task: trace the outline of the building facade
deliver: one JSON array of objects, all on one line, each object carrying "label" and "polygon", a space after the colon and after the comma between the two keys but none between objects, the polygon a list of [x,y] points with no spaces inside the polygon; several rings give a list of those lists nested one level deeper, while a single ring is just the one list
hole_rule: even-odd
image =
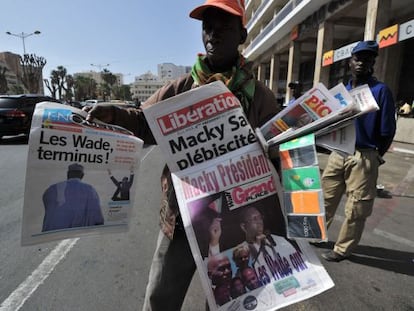
[{"label": "building facade", "polygon": [[[20,63],[20,55],[9,52],[0,52],[0,67],[3,67],[7,69],[5,73],[7,83],[8,87],[8,91],[7,94],[28,93],[28,91],[21,80],[23,73],[22,67]],[[39,94],[44,94],[43,79],[43,75],[40,76],[39,83]]]},{"label": "building facade", "polygon": [[158,73],[158,78],[161,80],[166,81],[170,81],[175,79],[190,72],[191,70],[191,66],[178,66],[172,63],[163,63],[157,65]]},{"label": "building facade", "polygon": [[[86,71],[82,72],[76,73],[74,75],[75,79],[77,76],[81,76],[90,78],[94,80],[98,85],[104,83],[104,81],[102,78],[102,72],[90,71]],[[115,85],[119,86],[123,85],[123,74],[119,73],[112,73],[117,79]]]},{"label": "building facade", "polygon": [[160,79],[155,75],[150,72],[141,75],[137,77],[135,77],[135,81],[131,84],[131,89],[132,99],[141,103],[145,101],[160,88],[167,82]]},{"label": "building facade", "polygon": [[242,48],[242,53],[254,62],[257,78],[269,86],[277,96],[284,96],[287,103],[291,97],[287,86],[291,81],[300,80],[304,86],[304,90],[311,88],[318,82],[322,82],[329,88],[340,82],[346,83],[350,76],[348,63],[352,48],[359,40],[375,40],[379,43],[380,49],[376,62],[374,75],[389,85],[397,101],[414,101],[414,89],[409,86],[414,77],[413,59],[414,49],[414,6],[411,0],[261,0],[246,0],[246,8],[248,37]]}]

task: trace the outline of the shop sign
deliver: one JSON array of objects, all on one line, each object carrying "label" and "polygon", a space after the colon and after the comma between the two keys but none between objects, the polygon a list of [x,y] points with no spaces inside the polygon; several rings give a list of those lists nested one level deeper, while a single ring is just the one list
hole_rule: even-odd
[{"label": "shop sign", "polygon": [[299,35],[299,28],[297,24],[295,27],[294,26],[291,32],[291,40],[293,41],[297,39]]},{"label": "shop sign", "polygon": [[382,48],[396,44],[398,41],[398,24],[394,24],[396,25],[391,26],[380,31],[378,35],[378,42],[379,48]]},{"label": "shop sign", "polygon": [[399,41],[401,41],[414,37],[414,19],[412,20],[407,22],[400,25],[399,32]]},{"label": "shop sign", "polygon": [[322,64],[323,68],[324,66],[328,66],[332,64],[333,62],[333,55],[334,51],[332,50],[328,51],[323,54],[323,60]]},{"label": "shop sign", "polygon": [[334,51],[333,62],[335,62],[351,57],[351,54],[352,50],[356,45],[359,41],[357,41],[342,47]]}]

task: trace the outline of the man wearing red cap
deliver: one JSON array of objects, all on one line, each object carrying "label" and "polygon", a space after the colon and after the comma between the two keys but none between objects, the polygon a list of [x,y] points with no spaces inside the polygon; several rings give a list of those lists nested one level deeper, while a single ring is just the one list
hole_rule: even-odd
[{"label": "man wearing red cap", "polygon": [[339,262],[349,257],[361,239],[366,219],[372,214],[374,199],[377,193],[376,184],[379,166],[383,163],[382,157],[386,152],[391,144],[396,130],[395,109],[392,93],[386,85],[373,77],[373,68],[378,51],[378,44],[374,41],[361,41],[354,47],[349,64],[351,70],[352,78],[345,88],[349,90],[364,84],[368,85],[380,109],[363,115],[355,120],[356,139],[355,154],[350,156],[344,157],[335,152],[331,153],[322,177],[322,186],[324,193],[326,215],[328,228],[332,222],[343,193],[347,194],[347,200],[345,204],[345,219],[343,223],[333,250],[327,252],[321,255],[326,260]]},{"label": "man wearing red cap", "polygon": [[[243,0],[207,0],[204,4],[196,8],[190,13],[190,17],[202,20],[202,38],[206,54],[198,56],[190,74],[184,76],[163,87],[147,100],[142,106],[147,107],[195,87],[219,80],[223,82],[239,100],[250,123],[253,128],[259,127],[278,112],[280,108],[273,93],[265,86],[254,78],[251,65],[238,51],[238,46],[246,41],[247,31],[245,27],[245,9]],[[162,187],[162,196],[160,216],[161,229],[150,272],[143,310],[180,310],[196,267],[184,230],[168,167],[164,167],[161,179]],[[122,108],[114,106],[104,107],[97,105],[89,110],[89,119],[96,118],[109,123],[120,125],[132,131],[147,144],[155,144],[154,138],[140,108]]]}]

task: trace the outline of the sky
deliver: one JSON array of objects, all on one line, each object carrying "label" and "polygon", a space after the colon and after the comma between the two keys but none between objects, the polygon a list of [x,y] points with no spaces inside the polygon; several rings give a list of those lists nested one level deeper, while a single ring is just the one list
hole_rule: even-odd
[{"label": "sky", "polygon": [[19,37],[7,35],[6,31],[16,34],[29,34],[38,30],[42,34],[27,36],[24,41],[27,53],[43,57],[47,62],[43,70],[43,78],[50,78],[50,72],[60,66],[64,66],[69,74],[94,70],[98,72],[105,68],[114,73],[123,73],[125,83],[132,83],[135,77],[150,71],[157,75],[157,65],[163,63],[173,63],[177,65],[190,66],[194,63],[197,53],[204,51],[201,39],[201,22],[188,16],[189,12],[197,6],[203,4],[203,0],[73,0],[0,0],[1,13],[0,26],[0,52],[10,52],[23,55],[23,40]]}]

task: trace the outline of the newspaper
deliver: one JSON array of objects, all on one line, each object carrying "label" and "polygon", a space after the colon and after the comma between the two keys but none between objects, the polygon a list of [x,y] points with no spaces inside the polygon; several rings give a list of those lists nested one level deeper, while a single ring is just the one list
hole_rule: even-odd
[{"label": "newspaper", "polygon": [[315,146],[315,139],[314,134],[309,134],[280,145],[280,159],[284,198],[284,207],[287,218],[287,235],[289,238],[314,240],[319,241],[327,241],[327,233],[323,195],[321,184],[317,153]]},{"label": "newspaper", "polygon": [[[319,168],[317,162],[304,165],[303,160],[316,159],[316,153],[315,144],[326,149],[337,152],[345,156],[353,154],[355,150],[355,128],[353,122],[355,118],[365,113],[380,109],[379,108],[368,86],[363,85],[348,92],[342,82],[329,90],[321,82],[308,91],[291,105],[272,118],[259,129],[256,129],[256,134],[265,152],[270,155],[274,155],[278,151],[281,161],[284,202],[283,208],[287,218],[287,234],[289,238],[323,241],[327,241],[325,214],[322,190],[320,184]],[[313,133],[312,144],[308,143],[305,134]]]},{"label": "newspaper", "polygon": [[[265,149],[277,148],[279,144],[286,142],[290,140],[313,132],[318,137],[329,134],[350,124],[349,121],[363,114],[373,111],[380,109],[379,108],[368,86],[364,85],[348,91],[342,83],[329,90],[320,82],[316,86],[309,90],[288,107],[284,109],[272,118],[260,128],[260,133],[263,137],[261,140],[264,145]],[[340,135],[352,135],[352,130],[325,137],[323,144],[326,149],[333,150],[337,150],[342,147],[334,141]],[[345,153],[352,153],[352,144],[349,143],[339,150]],[[346,141],[351,142],[350,137]]]},{"label": "newspaper", "polygon": [[332,281],[307,242],[287,239],[285,217],[280,207],[283,202],[282,187],[277,173],[263,151],[236,97],[220,82],[214,82],[163,101],[144,110],[145,117],[171,171],[180,210],[188,239],[207,298],[210,310],[274,310],[316,295],[332,287]]},{"label": "newspaper", "polygon": [[126,231],[134,202],[140,158],[143,142],[126,129],[108,124],[85,121],[87,113],[73,107],[51,102],[44,102],[36,105],[30,132],[23,211],[21,245],[30,245],[55,240],[106,232],[119,232]]}]

